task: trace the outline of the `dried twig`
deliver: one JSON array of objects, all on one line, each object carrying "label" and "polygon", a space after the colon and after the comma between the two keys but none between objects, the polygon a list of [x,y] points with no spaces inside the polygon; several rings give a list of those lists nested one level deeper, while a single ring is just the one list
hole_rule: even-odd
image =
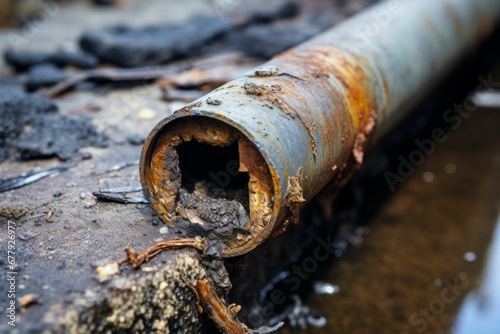
[{"label": "dried twig", "polygon": [[208,316],[214,323],[217,326],[221,333],[228,334],[260,334],[273,333],[285,324],[281,322],[272,327],[268,327],[264,326],[257,329],[250,329],[244,324],[239,321],[236,316],[241,309],[241,305],[231,304],[228,305],[226,301],[219,297],[214,288],[208,279],[204,278],[196,281],[196,285],[193,286],[183,279],[186,284],[194,293],[197,299],[197,306],[200,313],[206,311]]},{"label": "dried twig", "polygon": [[127,254],[127,258],[123,258],[118,261],[118,264],[121,265],[128,263],[135,269],[139,267],[144,263],[148,262],[154,257],[164,251],[171,249],[176,249],[190,247],[197,249],[205,253],[207,247],[204,239],[200,238],[175,238],[173,239],[159,242],[140,253],[135,253],[130,247],[126,247],[125,251]]}]

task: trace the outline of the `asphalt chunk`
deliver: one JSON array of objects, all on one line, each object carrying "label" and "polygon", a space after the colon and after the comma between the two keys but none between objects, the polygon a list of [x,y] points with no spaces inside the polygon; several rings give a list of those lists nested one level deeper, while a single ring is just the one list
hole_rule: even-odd
[{"label": "asphalt chunk", "polygon": [[198,16],[191,18],[190,23],[149,26],[134,28],[126,26],[114,26],[101,31],[87,32],[80,38],[80,46],[85,50],[97,56],[102,62],[109,63],[124,67],[132,67],[162,64],[170,60],[188,55],[209,41],[231,30],[234,26],[230,20],[216,16]]},{"label": "asphalt chunk", "polygon": [[97,130],[88,118],[83,118],[55,115],[49,115],[41,118],[34,119],[29,130],[22,133],[16,145],[15,145],[21,159],[25,159],[46,158],[56,156],[62,160],[66,160],[75,157],[81,156],[80,149],[84,147],[92,146],[99,147],[107,147],[109,139],[105,134]]},{"label": "asphalt chunk", "polygon": [[84,51],[69,51],[59,50],[51,52],[23,51],[17,51],[10,49],[4,52],[4,60],[18,72],[26,71],[32,67],[42,64],[50,64],[59,67],[71,66],[84,69],[89,69],[96,68],[99,64],[99,59],[92,54]]},{"label": "asphalt chunk", "polygon": [[27,91],[31,92],[43,87],[49,87],[54,85],[71,77],[70,75],[54,65],[49,63],[33,66],[29,71],[27,79],[25,86]]},{"label": "asphalt chunk", "polygon": [[0,92],[0,162],[5,160],[13,155],[11,148],[16,142],[18,138],[22,133],[25,126],[30,124],[35,119],[44,115],[57,113],[57,106],[50,100],[31,94],[27,94],[20,91],[2,88]]}]

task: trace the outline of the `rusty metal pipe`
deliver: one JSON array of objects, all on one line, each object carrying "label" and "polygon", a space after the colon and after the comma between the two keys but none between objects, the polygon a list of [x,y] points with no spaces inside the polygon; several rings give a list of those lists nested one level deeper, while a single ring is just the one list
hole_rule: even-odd
[{"label": "rusty metal pipe", "polygon": [[[140,171],[144,191],[154,209],[165,223],[170,223],[175,215],[183,171],[179,163],[179,146],[189,142],[197,142],[203,147],[233,148],[237,153],[237,172],[248,175],[248,211],[250,218],[245,227],[252,235],[235,234],[224,254],[229,257],[246,253],[286,227],[296,216],[303,205],[326,187],[335,193],[362,162],[364,153],[371,143],[387,131],[447,73],[460,58],[487,36],[500,16],[500,0],[432,0],[404,1],[382,1],[313,39],[279,55],[248,75],[228,83],[167,117],[154,128],[143,148]],[[194,150],[193,155],[204,153]]]}]

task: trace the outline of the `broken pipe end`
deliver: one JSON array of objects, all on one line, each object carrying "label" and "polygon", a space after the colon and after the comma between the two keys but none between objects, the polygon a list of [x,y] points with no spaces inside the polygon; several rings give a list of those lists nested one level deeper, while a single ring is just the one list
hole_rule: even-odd
[{"label": "broken pipe end", "polygon": [[[240,202],[247,212],[249,218],[244,225],[231,230],[229,238],[224,241],[228,247],[224,252],[225,258],[245,254],[269,238],[275,228],[277,217],[281,204],[280,189],[276,174],[252,140],[228,120],[214,119],[211,114],[192,110],[186,115],[182,109],[162,121],[154,128],[144,146],[141,158],[140,175],[145,195],[149,200],[152,207],[161,219],[168,224],[175,224],[177,217],[187,218],[193,224],[207,224],[202,219],[184,214],[185,210],[179,202],[181,190],[193,192],[201,187],[215,188],[215,194],[231,201],[235,200]],[[242,234],[242,229],[250,232]]]}]

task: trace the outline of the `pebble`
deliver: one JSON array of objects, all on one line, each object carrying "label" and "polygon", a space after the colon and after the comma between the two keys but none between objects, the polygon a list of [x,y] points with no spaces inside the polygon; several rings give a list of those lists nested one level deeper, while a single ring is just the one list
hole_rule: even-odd
[{"label": "pebble", "polygon": [[89,208],[93,207],[97,205],[97,201],[96,200],[92,198],[85,202],[84,208],[88,209]]},{"label": "pebble", "polygon": [[96,270],[97,275],[100,282],[103,282],[107,280],[112,276],[118,273],[119,273],[119,267],[117,262],[113,262],[102,266],[99,266]]},{"label": "pebble", "polygon": [[167,234],[169,230],[168,227],[164,226],[165,227],[161,227],[159,231],[161,235],[162,234]]},{"label": "pebble", "polygon": [[140,110],[137,116],[139,120],[151,120],[155,119],[156,115],[156,112],[152,109],[148,108],[144,108]]}]

